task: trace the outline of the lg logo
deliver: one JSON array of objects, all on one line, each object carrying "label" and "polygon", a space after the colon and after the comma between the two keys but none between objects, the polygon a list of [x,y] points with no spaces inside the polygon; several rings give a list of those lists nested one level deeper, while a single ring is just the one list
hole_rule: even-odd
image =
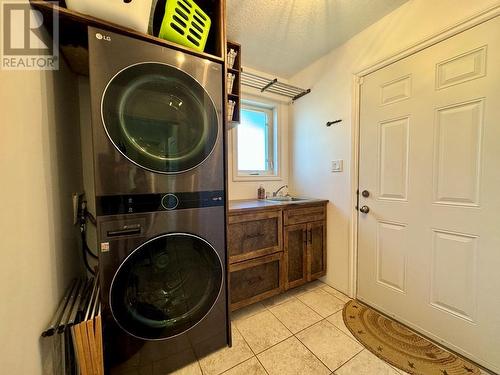
[{"label": "lg logo", "polygon": [[96,35],[95,35],[98,40],[111,41],[111,37],[109,36],[104,35],[100,33],[96,33]]}]

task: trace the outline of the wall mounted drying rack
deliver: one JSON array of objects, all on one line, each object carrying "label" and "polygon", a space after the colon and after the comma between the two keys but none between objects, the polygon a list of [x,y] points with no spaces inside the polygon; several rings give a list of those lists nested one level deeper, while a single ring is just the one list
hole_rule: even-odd
[{"label": "wall mounted drying rack", "polygon": [[266,78],[253,73],[246,72],[242,68],[241,75],[241,84],[253,88],[258,89],[262,92],[267,92],[291,98],[293,102],[302,97],[310,93],[312,91],[309,89],[305,89],[279,82],[277,78],[273,79]]}]

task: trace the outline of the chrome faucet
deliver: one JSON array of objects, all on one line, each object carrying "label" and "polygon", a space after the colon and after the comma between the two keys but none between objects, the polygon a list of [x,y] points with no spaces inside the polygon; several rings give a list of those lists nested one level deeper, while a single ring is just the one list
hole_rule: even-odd
[{"label": "chrome faucet", "polygon": [[278,194],[282,189],[287,188],[288,190],[288,185],[284,185],[282,186],[276,191],[272,193],[273,198],[274,197],[278,196]]}]

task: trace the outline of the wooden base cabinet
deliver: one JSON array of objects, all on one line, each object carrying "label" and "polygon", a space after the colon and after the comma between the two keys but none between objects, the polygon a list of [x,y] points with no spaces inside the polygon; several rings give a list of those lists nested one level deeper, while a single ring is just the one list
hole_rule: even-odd
[{"label": "wooden base cabinet", "polygon": [[[285,290],[293,288],[319,278],[326,274],[326,210],[324,206],[310,208],[289,210],[284,213],[285,223],[301,223],[284,226],[284,258],[286,279],[285,282]],[[317,220],[311,222],[308,220]]]},{"label": "wooden base cabinet", "polygon": [[229,214],[228,223],[229,279],[231,310],[233,311],[281,293],[287,289],[294,288],[325,275],[326,271],[326,202],[319,204],[272,209],[241,211]]}]

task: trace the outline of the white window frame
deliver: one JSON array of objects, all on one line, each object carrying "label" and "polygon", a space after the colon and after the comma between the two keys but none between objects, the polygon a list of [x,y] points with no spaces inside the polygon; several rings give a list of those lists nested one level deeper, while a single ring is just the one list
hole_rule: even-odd
[{"label": "white window frame", "polygon": [[268,119],[268,136],[267,153],[268,157],[266,161],[268,165],[266,171],[239,171],[238,166],[238,126],[232,129],[233,173],[233,181],[270,181],[281,180],[280,171],[280,133],[279,118],[278,114],[279,110],[278,104],[265,101],[242,100],[242,109],[263,111],[267,113]]}]

